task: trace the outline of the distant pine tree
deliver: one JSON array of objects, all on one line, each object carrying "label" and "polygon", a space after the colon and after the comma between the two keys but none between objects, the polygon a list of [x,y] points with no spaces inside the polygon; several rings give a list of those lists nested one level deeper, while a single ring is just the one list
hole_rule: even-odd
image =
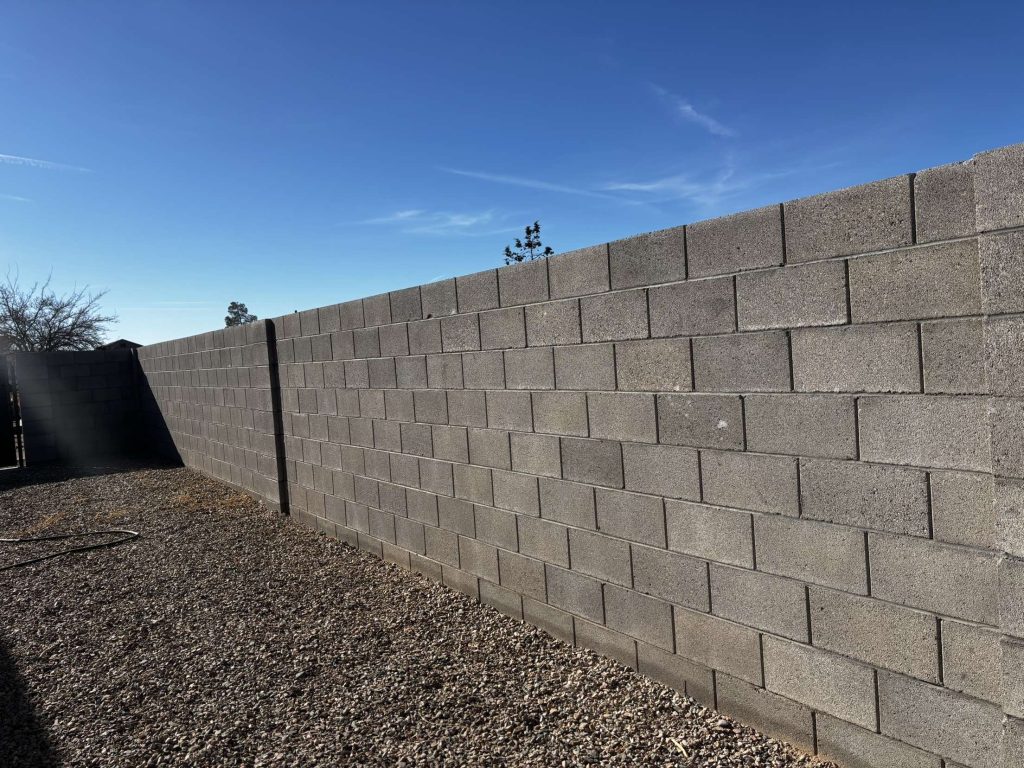
[{"label": "distant pine tree", "polygon": [[241,302],[232,301],[229,305],[227,310],[228,314],[225,318],[225,326],[230,327],[249,324],[258,320],[257,316],[249,313],[246,304]]},{"label": "distant pine tree", "polygon": [[525,239],[515,238],[515,249],[507,245],[504,250],[504,257],[506,265],[548,257],[555,253],[550,246],[544,246],[540,238],[541,227],[539,221],[535,221],[532,226],[528,225],[525,228]]}]

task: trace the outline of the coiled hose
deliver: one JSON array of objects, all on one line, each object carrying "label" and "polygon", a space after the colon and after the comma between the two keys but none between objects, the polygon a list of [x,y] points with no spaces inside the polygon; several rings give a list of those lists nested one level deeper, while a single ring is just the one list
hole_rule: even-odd
[{"label": "coiled hose", "polygon": [[138,532],[125,529],[109,529],[75,533],[66,533],[32,537],[16,538],[0,538],[0,543],[15,544],[44,541],[71,539],[113,534],[122,534],[121,538],[96,544],[85,545],[71,548],[7,565],[0,566],[0,572],[37,563],[72,553],[94,550],[118,545],[134,539],[140,536]]}]

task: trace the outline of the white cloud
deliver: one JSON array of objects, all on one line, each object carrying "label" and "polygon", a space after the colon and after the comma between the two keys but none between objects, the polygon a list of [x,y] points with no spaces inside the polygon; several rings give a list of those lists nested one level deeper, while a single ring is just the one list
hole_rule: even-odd
[{"label": "white cloud", "polygon": [[358,222],[365,225],[397,225],[404,233],[417,234],[483,236],[511,231],[514,229],[500,227],[501,222],[493,210],[474,213],[431,211],[420,209],[408,209]]},{"label": "white cloud", "polygon": [[28,203],[33,201],[28,198],[17,195],[9,194],[0,194],[0,199],[10,201],[24,203]]},{"label": "white cloud", "polygon": [[699,111],[690,103],[686,100],[657,85],[651,85],[654,92],[666,103],[670,106],[675,114],[682,119],[700,126],[713,135],[728,137],[737,136],[736,132],[709,115]]},{"label": "white cloud", "polygon": [[70,170],[82,172],[89,172],[90,169],[44,160],[14,155],[4,154],[0,154],[0,164],[28,167],[51,170]]},{"label": "white cloud", "polygon": [[576,195],[608,199],[615,199],[611,196],[594,190],[548,182],[540,180],[482,172],[463,170],[443,167],[439,170],[452,174],[497,183],[534,189]]}]

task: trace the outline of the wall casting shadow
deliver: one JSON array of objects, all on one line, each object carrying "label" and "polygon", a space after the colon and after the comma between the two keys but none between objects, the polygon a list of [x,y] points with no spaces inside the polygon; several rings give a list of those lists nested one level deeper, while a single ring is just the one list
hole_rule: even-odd
[{"label": "wall casting shadow", "polygon": [[28,695],[27,685],[18,671],[4,638],[0,637],[0,762],[10,768],[57,768],[61,762],[39,717]]}]

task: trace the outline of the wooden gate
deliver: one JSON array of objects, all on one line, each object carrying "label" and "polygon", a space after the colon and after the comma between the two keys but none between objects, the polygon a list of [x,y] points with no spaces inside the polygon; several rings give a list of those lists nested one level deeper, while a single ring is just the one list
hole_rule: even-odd
[{"label": "wooden gate", "polygon": [[18,416],[17,398],[15,389],[13,385],[13,365],[9,356],[0,355],[0,467],[23,466],[20,439],[20,422]]}]

